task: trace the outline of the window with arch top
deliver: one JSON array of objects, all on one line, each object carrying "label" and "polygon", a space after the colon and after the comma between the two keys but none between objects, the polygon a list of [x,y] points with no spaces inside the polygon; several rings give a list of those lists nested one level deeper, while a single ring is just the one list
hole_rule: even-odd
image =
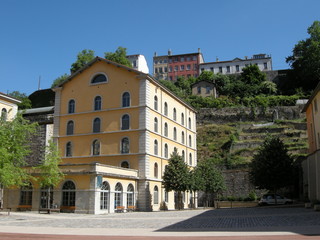
[{"label": "window with arch top", "polygon": [[156,185],[154,188],[154,197],[153,195],[154,200],[154,204],[158,204],[159,202],[159,196],[158,191],[159,193],[158,188]]},{"label": "window with arch top", "polygon": [[185,114],[181,113],[181,125],[184,125],[184,115]]},{"label": "window with arch top", "polygon": [[74,113],[75,113],[75,100],[71,99],[68,103],[68,112],[69,114]]},{"label": "window with arch top", "polygon": [[154,98],[154,108],[157,112],[158,108],[158,99],[156,95]]},{"label": "window with arch top", "polygon": [[67,126],[66,135],[73,135],[74,133],[74,123],[71,119],[69,122],[68,120]]},{"label": "window with arch top", "polygon": [[154,131],[157,132],[158,132],[158,120],[155,116],[154,121]]},{"label": "window with arch top", "polygon": [[156,139],[154,142],[154,155],[158,155],[158,142]]},{"label": "window with arch top", "polygon": [[156,162],[154,165],[154,178],[158,178],[158,165]]},{"label": "window with arch top", "polygon": [[168,105],[166,101],[164,104],[164,115],[167,116],[168,116]]},{"label": "window with arch top", "polygon": [[92,84],[102,83],[107,82],[107,77],[103,74],[98,74],[94,76],[91,81]]},{"label": "window with arch top", "polygon": [[164,136],[167,137],[168,137],[168,125],[166,122],[164,125]]},{"label": "window with arch top", "polygon": [[129,138],[126,137],[122,139],[121,142],[121,153],[129,153],[129,147],[130,149],[129,145],[130,144],[129,142]]},{"label": "window with arch top", "polygon": [[92,155],[100,155],[100,141],[96,139],[96,141],[95,139],[92,143]]},{"label": "window with arch top", "polygon": [[173,110],[173,120],[176,121],[177,117],[177,112],[175,107]]},{"label": "window with arch top", "polygon": [[123,92],[122,99],[122,107],[130,107],[130,96],[129,92],[125,92],[124,94]]},{"label": "window with arch top", "polygon": [[126,114],[122,116],[121,123],[121,130],[128,130],[130,127],[130,118],[128,114]]},{"label": "window with arch top", "polygon": [[101,110],[102,106],[102,100],[100,96],[96,96],[94,100],[94,110],[96,111]]},{"label": "window with arch top", "polygon": [[129,162],[128,161],[124,161],[122,162],[121,163],[121,167],[124,168],[129,168]]},{"label": "window with arch top", "polygon": [[93,122],[93,133],[99,133],[100,131],[101,126],[101,122],[100,118],[95,118]]},{"label": "window with arch top", "polygon": [[75,184],[71,181],[67,181],[63,184],[62,191],[62,206],[75,206],[75,200],[76,194],[75,190],[76,190]]},{"label": "window with arch top", "polygon": [[66,147],[66,157],[72,157],[72,143],[71,142],[67,142]]}]

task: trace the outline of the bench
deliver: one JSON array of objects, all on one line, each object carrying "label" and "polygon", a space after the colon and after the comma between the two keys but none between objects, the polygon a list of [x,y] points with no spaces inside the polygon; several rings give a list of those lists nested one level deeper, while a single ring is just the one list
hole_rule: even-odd
[{"label": "bench", "polygon": [[7,211],[8,215],[10,215],[11,209],[12,208],[0,208],[0,211]]},{"label": "bench", "polygon": [[117,206],[115,212],[119,213],[122,212],[123,213],[125,209],[125,207],[123,206]]},{"label": "bench", "polygon": [[31,205],[18,205],[17,210],[18,211],[31,211],[32,207]]},{"label": "bench", "polygon": [[39,214],[41,212],[47,212],[49,214],[52,212],[60,212],[60,208],[39,208],[38,212],[39,210]]},{"label": "bench", "polygon": [[127,212],[132,212],[136,210],[136,207],[134,206],[128,206],[127,208]]},{"label": "bench", "polygon": [[61,212],[69,212],[70,214],[70,212],[74,213],[75,211],[75,206],[61,206],[60,208]]}]

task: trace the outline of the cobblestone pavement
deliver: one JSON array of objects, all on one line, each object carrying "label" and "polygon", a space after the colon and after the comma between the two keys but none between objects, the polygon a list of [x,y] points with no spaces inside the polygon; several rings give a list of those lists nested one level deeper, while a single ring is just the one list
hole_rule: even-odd
[{"label": "cobblestone pavement", "polygon": [[20,232],[34,233],[34,230],[50,233],[68,233],[69,232],[82,234],[85,230],[89,236],[91,234],[124,235],[137,234],[146,235],[147,233],[159,235],[174,235],[175,232],[180,236],[184,234],[190,236],[191,232],[195,235],[205,236],[214,234],[247,235],[253,235],[263,232],[267,234],[285,234],[320,235],[320,213],[310,209],[306,209],[298,207],[294,208],[270,207],[263,207],[259,208],[241,208],[209,210],[200,209],[196,210],[153,212],[113,213],[114,214],[98,215],[70,214],[63,213],[39,214],[36,212],[12,212],[9,216],[2,212],[0,214],[0,232],[11,232],[15,229]]}]

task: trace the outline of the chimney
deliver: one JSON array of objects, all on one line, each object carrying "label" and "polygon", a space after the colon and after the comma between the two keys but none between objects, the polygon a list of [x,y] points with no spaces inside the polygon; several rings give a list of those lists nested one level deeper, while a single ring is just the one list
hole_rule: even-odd
[{"label": "chimney", "polygon": [[171,56],[172,54],[172,52],[170,48],[168,51],[168,55]]},{"label": "chimney", "polygon": [[154,57],[158,56],[157,55],[157,52],[154,52]]},{"label": "chimney", "polygon": [[201,49],[199,47],[198,49],[198,53],[201,53]]},{"label": "chimney", "polygon": [[218,56],[216,56],[216,62],[220,61],[219,60]]}]

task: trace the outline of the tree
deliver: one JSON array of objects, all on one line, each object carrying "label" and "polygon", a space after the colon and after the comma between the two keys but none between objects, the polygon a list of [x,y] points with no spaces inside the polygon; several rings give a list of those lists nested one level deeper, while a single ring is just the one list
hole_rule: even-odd
[{"label": "tree", "polygon": [[117,50],[113,53],[114,52],[105,52],[105,58],[109,60],[126,66],[132,68],[131,62],[126,58],[127,54],[126,50],[128,49],[119,46]]},{"label": "tree", "polygon": [[70,68],[71,74],[75,72],[81,68],[86,65],[90,62],[95,58],[95,54],[93,50],[92,50],[85,49],[80,52],[79,52],[77,56],[77,60],[71,65],[71,70]]},{"label": "tree", "polygon": [[20,110],[27,109],[31,108],[32,106],[31,102],[27,95],[24,93],[22,93],[18,91],[14,91],[9,93],[8,94],[8,95],[17,99],[21,101],[22,102],[18,104],[18,107]]},{"label": "tree", "polygon": [[199,162],[195,169],[193,173],[193,190],[198,191],[196,190],[200,190],[204,192],[206,196],[207,207],[208,206],[208,200],[209,195],[213,195],[213,196],[225,189],[225,185],[223,176],[222,175],[221,171],[216,168],[217,162],[221,161],[214,158],[210,158]]},{"label": "tree", "polygon": [[187,191],[190,185],[190,177],[189,170],[187,164],[183,161],[182,157],[178,155],[179,154],[175,151],[174,151],[171,156],[169,160],[169,164],[166,166],[163,177],[163,183],[162,181],[163,186],[167,192],[174,191],[176,191],[178,195],[178,200],[177,205],[179,210],[183,209],[182,196],[182,192],[183,192]]},{"label": "tree", "polygon": [[51,88],[53,88],[59,85],[67,79],[70,75],[65,73],[66,74],[62,75],[54,80],[51,86]]},{"label": "tree", "polygon": [[250,164],[250,179],[252,183],[260,189],[266,189],[272,191],[276,194],[278,189],[292,185],[293,169],[293,158],[289,155],[286,147],[282,141],[278,137],[274,137],[268,136],[262,145],[259,149],[257,154],[255,154],[251,163]]},{"label": "tree", "polygon": [[26,161],[26,157],[30,152],[30,146],[28,142],[31,136],[35,133],[37,124],[31,123],[27,120],[23,118],[21,114],[18,114],[12,121],[8,121],[0,120],[0,188],[2,193],[4,187],[17,186],[21,186],[25,184],[31,177],[26,168],[22,168],[27,165]]},{"label": "tree", "polygon": [[286,58],[286,62],[290,65],[293,71],[291,75],[295,77],[292,79],[291,88],[297,88],[302,87],[305,91],[309,91],[314,89],[320,80],[320,21],[314,21],[312,25],[308,29],[309,38],[299,41],[295,46],[292,51],[292,55]]}]

